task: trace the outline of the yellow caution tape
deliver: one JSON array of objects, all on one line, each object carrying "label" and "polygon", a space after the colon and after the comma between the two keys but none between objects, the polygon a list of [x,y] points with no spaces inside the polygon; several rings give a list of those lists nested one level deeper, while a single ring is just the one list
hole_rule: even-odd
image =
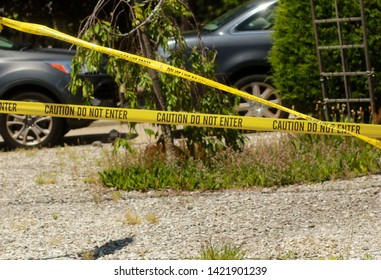
[{"label": "yellow caution tape", "polygon": [[381,126],[367,124],[347,123],[329,123],[325,126],[320,125],[304,120],[246,117],[242,116],[222,115],[194,113],[180,112],[173,112],[150,110],[118,108],[108,107],[77,105],[67,105],[46,103],[4,100],[0,100],[0,113],[13,114],[19,114],[45,116],[72,118],[92,119],[113,120],[125,122],[143,122],[161,124],[169,124],[189,126],[194,126],[249,130],[286,132],[348,136],[350,132],[369,137],[381,137]]},{"label": "yellow caution tape", "polygon": [[253,100],[263,104],[292,114],[299,118],[302,118],[310,122],[314,126],[320,126],[324,127],[328,130],[335,130],[343,134],[348,134],[358,138],[380,149],[381,149],[381,141],[359,134],[354,131],[347,130],[335,123],[330,123],[319,120],[272,102],[225,85],[205,78],[182,69],[177,68],[154,60],[105,47],[90,43],[63,33],[42,25],[36,24],[26,23],[2,17],[0,17],[0,23],[7,26],[20,31],[32,34],[46,36],[50,37],[96,51],[109,55],[118,57],[122,59],[166,73],[170,74],[225,91],[247,99]]}]

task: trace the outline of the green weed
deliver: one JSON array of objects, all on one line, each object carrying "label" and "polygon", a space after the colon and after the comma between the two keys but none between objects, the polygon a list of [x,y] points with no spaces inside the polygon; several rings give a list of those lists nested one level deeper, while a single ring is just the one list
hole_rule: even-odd
[{"label": "green weed", "polygon": [[154,213],[148,213],[145,217],[147,221],[151,224],[157,224],[159,221],[159,217]]},{"label": "green weed", "polygon": [[141,220],[139,216],[128,210],[129,211],[126,211],[124,218],[124,223],[130,225],[137,225],[141,224]]},{"label": "green weed", "polygon": [[35,179],[35,183],[39,185],[43,185],[54,184],[57,182],[57,173],[55,172],[43,172],[39,174],[38,174]]},{"label": "green weed", "polygon": [[202,247],[202,249],[199,257],[195,258],[197,259],[204,260],[244,260],[247,253],[246,251],[242,249],[242,246],[238,246],[230,244],[218,245],[209,244],[207,245]]},{"label": "green weed", "polygon": [[119,160],[118,164],[114,164],[99,173],[101,182],[105,186],[120,190],[133,191],[141,191],[169,189],[181,191],[208,190],[215,190],[237,188],[270,187],[301,183],[310,183],[355,177],[380,172],[381,168],[381,151],[355,138],[347,137],[312,135],[291,135],[271,143],[260,143],[250,148],[246,148],[241,152],[226,150],[220,152],[213,157],[201,159],[192,158],[180,160],[176,163],[168,163],[162,158],[147,158],[138,154],[131,160],[132,155],[128,153],[129,160]]}]

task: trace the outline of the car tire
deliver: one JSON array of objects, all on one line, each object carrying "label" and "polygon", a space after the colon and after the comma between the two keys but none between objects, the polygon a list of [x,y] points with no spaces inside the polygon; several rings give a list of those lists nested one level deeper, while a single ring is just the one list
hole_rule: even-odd
[{"label": "car tire", "polygon": [[[46,116],[38,116],[15,114],[0,114],[0,130],[5,143],[10,148],[23,148],[44,147],[54,146],[63,135],[64,130],[63,119]],[[21,92],[12,96],[11,100],[20,101],[25,101],[49,103],[55,103],[50,97],[38,92]]]},{"label": "car tire", "polygon": [[[234,87],[240,90],[256,96],[283,106],[282,101],[279,94],[276,90],[272,85],[271,82],[266,75],[251,75],[243,78],[234,83]],[[239,104],[236,108],[237,113],[242,116],[258,117],[277,118],[287,118],[289,114],[281,110],[271,107],[267,106],[263,104],[250,99],[241,98]]]}]

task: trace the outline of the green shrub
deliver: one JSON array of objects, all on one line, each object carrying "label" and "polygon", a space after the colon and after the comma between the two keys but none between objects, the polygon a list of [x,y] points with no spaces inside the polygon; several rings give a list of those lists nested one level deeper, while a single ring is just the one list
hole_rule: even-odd
[{"label": "green shrub", "polygon": [[[274,26],[274,45],[270,54],[270,61],[273,67],[273,79],[275,84],[286,104],[294,104],[296,110],[308,113],[313,111],[315,102],[322,99],[322,95],[319,71],[313,28],[310,1],[281,0],[276,13],[276,18]],[[381,58],[379,54],[381,43],[381,12],[379,0],[370,0],[365,2],[366,19],[369,32],[368,36],[371,62],[375,73],[375,94],[380,91]],[[360,24],[352,23],[341,23],[344,44],[357,44],[362,43],[362,30]],[[319,31],[320,45],[338,45],[338,39],[336,23],[331,24],[319,24]],[[339,51],[322,51],[323,64],[326,71],[342,71]],[[340,17],[351,17],[360,15],[359,0],[339,0]],[[333,0],[316,0],[316,15],[318,19],[335,18]],[[347,51],[348,60],[351,66],[351,71],[365,71],[365,57],[362,49],[358,50]],[[368,96],[367,77],[356,78],[352,76],[351,81],[352,92],[354,97],[361,97]],[[344,97],[344,84],[341,77],[333,78],[327,83],[329,96],[337,98]]]}]

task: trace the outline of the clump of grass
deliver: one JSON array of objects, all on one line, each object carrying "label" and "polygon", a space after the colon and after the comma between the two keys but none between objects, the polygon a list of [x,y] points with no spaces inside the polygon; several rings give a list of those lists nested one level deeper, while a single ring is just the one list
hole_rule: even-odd
[{"label": "clump of grass", "polygon": [[55,172],[43,172],[39,174],[38,174],[35,179],[35,183],[39,185],[55,184],[57,181],[57,173]]},{"label": "clump of grass", "polygon": [[81,252],[79,255],[80,259],[83,260],[95,260],[96,258],[96,252],[93,250],[86,250],[88,251]]},{"label": "clump of grass", "polygon": [[365,260],[375,260],[375,257],[369,253],[365,253],[362,259]]},{"label": "clump of grass", "polygon": [[29,217],[25,217],[25,218],[18,220],[13,221],[11,225],[15,229],[22,232],[38,224],[37,220],[34,219]]},{"label": "clump of grass", "polygon": [[142,191],[166,189],[172,189],[182,191],[207,190],[214,190],[236,188],[269,187],[300,183],[311,183],[342,178],[351,178],[368,174],[380,172],[381,168],[381,151],[357,138],[347,137],[312,135],[291,135],[284,139],[271,141],[272,143],[257,144],[251,148],[247,148],[240,152],[228,150],[223,151],[214,156],[201,159],[194,159],[190,158],[168,163],[164,159],[147,158],[137,155],[133,160],[128,153],[129,160],[117,161],[121,164],[111,166],[100,173],[100,178],[103,185],[117,189],[131,191]]},{"label": "clump of grass", "polygon": [[116,203],[122,198],[122,193],[118,191],[115,191],[111,193],[112,200],[115,204]]},{"label": "clump of grass", "polygon": [[141,220],[138,215],[135,214],[128,210],[125,214],[124,224],[125,223],[129,225],[137,225],[141,224]]},{"label": "clump of grass", "polygon": [[98,182],[99,181],[98,177],[94,176],[88,176],[90,177],[85,177],[83,180],[83,182],[90,184],[94,184]]},{"label": "clump of grass", "polygon": [[148,213],[145,217],[147,221],[151,224],[157,224],[159,221],[159,217],[154,213]]},{"label": "clump of grass", "polygon": [[207,245],[202,247],[202,249],[199,257],[195,258],[197,259],[204,260],[244,260],[246,256],[247,252],[247,251],[242,249],[242,246],[239,246],[230,244],[218,245],[209,244]]},{"label": "clump of grass", "polygon": [[275,256],[270,257],[269,259],[282,260],[295,260],[299,258],[299,253],[297,251],[289,250],[288,251],[279,253]]},{"label": "clump of grass", "polygon": [[51,239],[49,243],[50,247],[54,248],[55,247],[59,246],[62,242],[62,236],[58,235],[59,236],[56,236],[52,239]]}]

